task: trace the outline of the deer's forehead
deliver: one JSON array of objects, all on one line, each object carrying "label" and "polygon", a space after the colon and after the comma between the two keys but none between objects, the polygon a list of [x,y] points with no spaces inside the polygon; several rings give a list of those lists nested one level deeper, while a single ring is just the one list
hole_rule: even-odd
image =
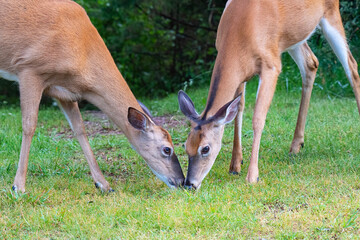
[{"label": "deer's forehead", "polygon": [[172,144],[172,140],[170,135],[165,129],[161,128],[161,134],[163,135],[164,139],[165,139]]},{"label": "deer's forehead", "polygon": [[157,126],[158,128],[155,132],[155,133],[157,136],[156,138],[159,140],[170,143],[172,145],[173,145],[172,140],[170,135],[166,130],[159,126]]},{"label": "deer's forehead", "polygon": [[145,134],[147,137],[146,139],[150,140],[154,143],[157,144],[161,144],[159,143],[165,144],[166,142],[170,143],[171,147],[173,145],[171,136],[166,130],[159,126],[155,126],[149,130],[145,132]]},{"label": "deer's forehead", "polygon": [[188,138],[186,142],[186,151],[189,156],[195,156],[197,154],[197,150],[199,146],[201,138],[201,133],[200,135],[199,131],[193,132],[195,131],[191,131],[188,136]]},{"label": "deer's forehead", "polygon": [[191,129],[193,130],[189,133],[188,138],[186,142],[186,150],[188,154],[188,155],[192,156],[196,155],[199,147],[206,139],[206,131],[203,131],[206,129],[201,128],[203,129]]}]

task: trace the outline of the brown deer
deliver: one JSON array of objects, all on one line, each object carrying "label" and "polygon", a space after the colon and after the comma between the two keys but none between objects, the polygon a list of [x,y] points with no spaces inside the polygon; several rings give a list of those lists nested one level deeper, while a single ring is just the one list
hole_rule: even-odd
[{"label": "brown deer", "polygon": [[264,127],[266,116],[274,94],[278,76],[281,71],[281,54],[287,51],[299,67],[302,78],[302,96],[296,128],[290,151],[297,154],[304,142],[304,134],[305,122],[314,80],[318,66],[318,61],[306,42],[316,28],[320,28],[345,69],[346,75],[354,91],[358,109],[360,114],[360,81],[357,69],[357,64],[349,49],[341,19],[338,0],[229,0],[222,15],[219,25],[217,34],[216,45],[218,52],[213,72],[206,106],[201,115],[197,114],[191,100],[184,92],[180,91],[178,98],[181,111],[192,121],[192,128],[186,143],[186,151],[189,157],[188,171],[184,187],[191,188],[199,188],[202,181],[211,168],[221,147],[221,141],[225,124],[235,119],[234,141],[230,172],[235,173],[240,172],[242,160],[241,137],[241,126],[244,106],[245,84],[253,75],[259,75],[260,79],[252,122],[254,135],[250,163],[246,179],[250,184],[258,181],[259,174],[258,165],[258,156],[262,131]]},{"label": "brown deer", "polygon": [[84,9],[74,2],[67,0],[0,0],[0,76],[19,83],[22,117],[23,135],[19,163],[12,190],[24,192],[30,145],[36,126],[40,100],[43,94],[53,97],[57,100],[78,140],[88,162],[95,185],[103,191],[108,191],[112,190],[101,172],[88,142],[77,101],[84,99],[92,103],[108,115],[113,122],[122,130],[134,148],[145,160],[153,172],[170,187],[176,187],[183,184],[184,176],[176,155],[174,151],[174,147],[169,133],[161,127],[156,125],[146,109],[142,109],[116,66],[102,39],[95,28],[91,23]]}]

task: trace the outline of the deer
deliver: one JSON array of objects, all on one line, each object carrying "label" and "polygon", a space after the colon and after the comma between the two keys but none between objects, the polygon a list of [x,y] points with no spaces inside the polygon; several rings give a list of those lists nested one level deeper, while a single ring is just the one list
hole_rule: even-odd
[{"label": "deer", "polygon": [[234,134],[232,155],[229,172],[236,174],[240,172],[243,161],[241,145],[241,132],[245,99],[245,92],[246,82],[256,75],[260,76],[252,122],[253,140],[250,161],[246,179],[247,183],[257,183],[259,179],[259,171],[258,166],[260,142],[266,118],[275,90],[278,77],[281,71],[281,56],[282,52],[288,52],[299,68],[302,79],[302,94],[296,127],[289,152],[296,155],[304,144],[304,137],[305,123],[314,81],[319,63],[307,42],[316,29],[320,29],[343,66],[346,74],[354,93],[360,115],[360,81],[356,62],[351,53],[348,46],[339,10],[339,0],[261,0],[257,1],[237,0],[228,0],[219,23],[216,40],[216,47],[218,52],[215,62],[205,109],[200,115],[196,112],[194,104],[189,96],[184,91],[179,91],[178,98],[180,110],[191,121],[191,129],[185,144],[185,148],[189,159],[187,175],[185,181],[185,188],[192,189],[199,189],[203,180],[211,168],[221,148],[221,142],[225,124],[229,123],[234,120]]},{"label": "deer", "polygon": [[20,95],[20,105],[22,117],[22,139],[20,155],[18,166],[12,189],[17,192],[25,192],[25,186],[30,146],[37,125],[39,106],[42,95],[47,95],[55,99],[63,112],[79,142],[89,166],[92,178],[97,188],[104,192],[113,191],[108,182],[103,175],[94,156],[87,137],[78,104],[79,100],[85,100],[95,105],[107,115],[122,131],[132,146],[143,158],[154,174],[168,186],[174,188],[182,185],[185,179],[179,162],[174,150],[174,146],[170,135],[165,129],[155,123],[147,108],[138,102],[121,74],[104,42],[82,7],[73,1],[67,0],[16,0],[10,1],[0,0],[0,76],[8,80],[18,82]]}]

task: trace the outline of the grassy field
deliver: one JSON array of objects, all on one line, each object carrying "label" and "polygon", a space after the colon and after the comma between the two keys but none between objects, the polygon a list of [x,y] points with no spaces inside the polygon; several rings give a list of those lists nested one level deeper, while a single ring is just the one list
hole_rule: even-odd
[{"label": "grassy field", "polygon": [[[205,179],[200,190],[196,192],[169,189],[153,175],[143,160],[132,150],[124,135],[105,133],[93,130],[93,123],[112,131],[112,126],[92,113],[84,112],[84,118],[90,128],[90,142],[102,170],[116,192],[104,195],[94,187],[87,164],[77,141],[72,135],[65,119],[56,107],[41,108],[39,122],[32,144],[27,182],[27,193],[18,195],[10,191],[17,166],[21,140],[21,115],[18,107],[1,106],[0,111],[0,238],[10,239],[59,238],[106,239],[142,239],[146,238],[163,239],[328,239],[360,239],[360,120],[354,98],[331,98],[317,92],[313,95],[306,126],[305,147],[297,157],[288,155],[296,120],[301,91],[277,91],[267,118],[260,149],[260,183],[251,186],[245,182],[252,141],[251,121],[257,84],[254,80],[248,88],[243,131],[244,164],[241,174],[236,176],[227,174],[231,157],[233,125],[229,125],[225,131],[222,150],[209,174]],[[178,110],[176,94],[161,100],[143,100],[156,115],[174,115],[173,120],[179,121],[179,125],[168,128],[176,145],[176,150],[185,173],[187,168],[187,159],[182,145],[186,139],[189,128]],[[187,91],[200,112],[205,103],[207,89]]]}]

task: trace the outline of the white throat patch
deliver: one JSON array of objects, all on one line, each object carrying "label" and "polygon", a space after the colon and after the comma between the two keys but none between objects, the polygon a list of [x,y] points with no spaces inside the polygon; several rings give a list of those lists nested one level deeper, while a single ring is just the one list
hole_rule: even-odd
[{"label": "white throat patch", "polygon": [[7,80],[19,82],[19,81],[18,77],[14,74],[8,72],[0,69],[0,77],[5,79]]},{"label": "white throat patch", "polygon": [[227,8],[232,1],[233,0],[228,0],[226,3],[223,13],[224,13]]}]

